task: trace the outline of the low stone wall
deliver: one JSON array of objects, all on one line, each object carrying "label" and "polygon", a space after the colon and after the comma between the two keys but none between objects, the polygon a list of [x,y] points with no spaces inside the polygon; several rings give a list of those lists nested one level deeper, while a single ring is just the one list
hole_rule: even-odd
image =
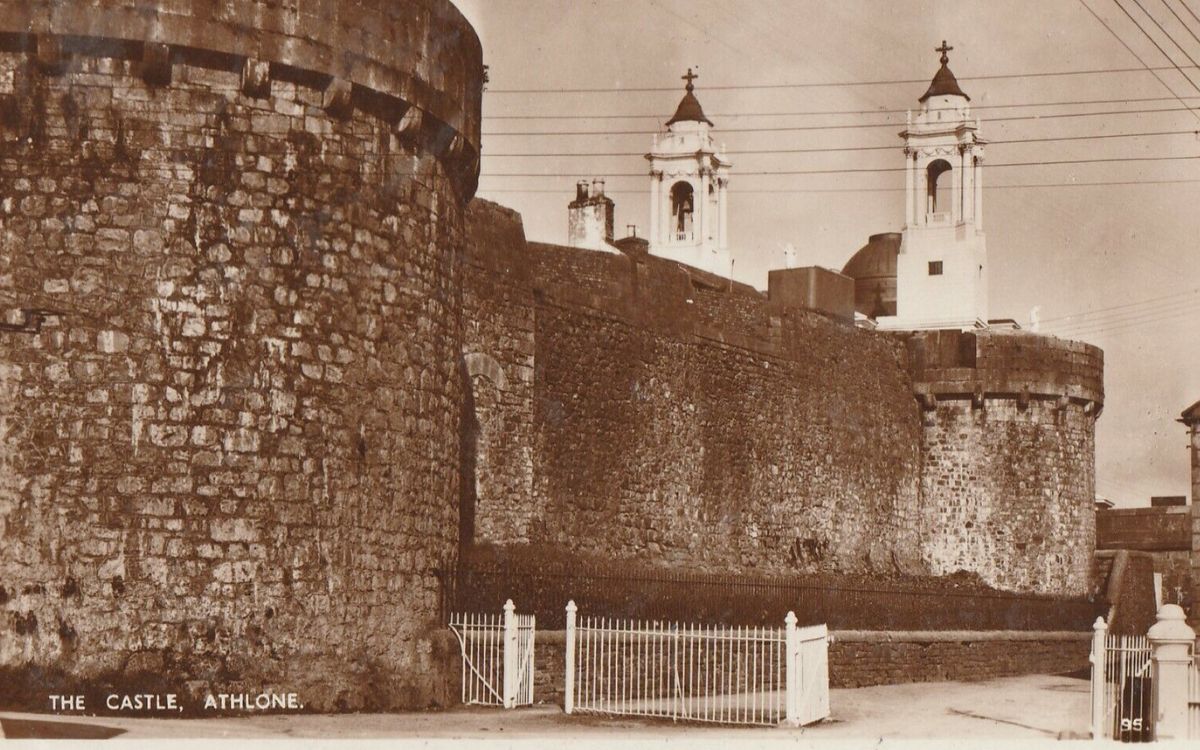
[{"label": "low stone wall", "polygon": [[[831,688],[845,688],[932,681],[973,681],[1024,674],[1060,674],[1076,671],[1088,665],[1091,633],[1052,631],[833,631],[829,652]],[[536,702],[563,705],[565,631],[544,631],[536,635],[534,696]]]},{"label": "low stone wall", "polygon": [[1075,671],[1088,665],[1091,633],[1084,632],[960,631],[835,631],[830,646],[830,678],[832,687],[860,687],[874,685],[932,681],[972,681],[1024,674],[1061,674]]}]

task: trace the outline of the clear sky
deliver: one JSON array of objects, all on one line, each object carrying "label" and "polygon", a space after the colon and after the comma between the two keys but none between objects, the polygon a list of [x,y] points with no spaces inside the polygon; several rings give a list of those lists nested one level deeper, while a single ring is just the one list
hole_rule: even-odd
[{"label": "clear sky", "polygon": [[[769,268],[780,267],[785,242],[798,248],[801,264],[840,268],[871,234],[901,229],[904,195],[899,130],[938,67],[935,46],[948,39],[951,68],[970,97],[988,145],[984,221],[991,266],[991,316],[1027,323],[1035,306],[1044,331],[1096,344],[1105,350],[1107,402],[1097,428],[1097,490],[1121,505],[1146,505],[1150,495],[1189,494],[1185,430],[1174,419],[1200,396],[1200,148],[1200,62],[1200,0],[911,1],[855,0],[454,0],[480,33],[491,80],[484,98],[483,174],[478,195],[521,211],[530,239],[565,242],[567,208],[577,178],[607,177],[620,237],[628,224],[648,228],[649,183],[643,154],[682,96],[681,76],[689,65],[699,70],[696,92],[734,164],[730,186],[730,240],[737,278],[762,287]],[[1113,69],[1133,72],[1050,76],[1045,73]]]}]

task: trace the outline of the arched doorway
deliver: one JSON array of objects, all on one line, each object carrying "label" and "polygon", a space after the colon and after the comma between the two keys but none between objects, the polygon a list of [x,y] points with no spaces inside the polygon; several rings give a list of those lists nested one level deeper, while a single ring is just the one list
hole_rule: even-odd
[{"label": "arched doorway", "polygon": [[692,185],[684,180],[674,184],[670,190],[671,204],[672,228],[673,238],[677,240],[689,240],[693,237],[694,192]]},{"label": "arched doorway", "polygon": [[947,213],[953,204],[950,199],[951,189],[951,177],[947,175],[952,169],[951,165],[945,159],[939,159],[930,163],[927,168],[927,212],[931,214]]}]

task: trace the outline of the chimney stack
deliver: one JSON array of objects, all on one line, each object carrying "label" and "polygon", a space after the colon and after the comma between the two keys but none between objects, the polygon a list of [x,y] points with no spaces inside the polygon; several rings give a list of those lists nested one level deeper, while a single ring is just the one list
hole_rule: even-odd
[{"label": "chimney stack", "polygon": [[611,252],[617,252],[613,246],[615,209],[613,201],[604,195],[605,178],[593,178],[590,183],[586,180],[578,180],[577,185],[576,199],[569,204],[568,243],[571,246]]}]

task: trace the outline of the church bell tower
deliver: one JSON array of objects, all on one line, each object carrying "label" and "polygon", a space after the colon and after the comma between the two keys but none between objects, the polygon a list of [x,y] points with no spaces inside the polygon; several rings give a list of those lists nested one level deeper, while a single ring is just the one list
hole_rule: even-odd
[{"label": "church bell tower", "polygon": [[651,150],[646,156],[650,167],[650,222],[649,249],[651,254],[676,261],[725,277],[732,276],[732,260],[728,248],[727,215],[727,195],[730,164],[724,157],[723,150],[715,149],[710,129],[714,125],[705,115],[694,93],[696,76],[689,67],[685,77],[685,93],[674,115],[667,123],[667,132],[656,136]]},{"label": "church bell tower", "polygon": [[942,41],[940,67],[920,101],[921,109],[914,115],[910,110],[906,129],[900,135],[904,139],[906,211],[902,239],[897,260],[897,315],[878,319],[880,328],[907,329],[950,328],[986,328],[988,317],[987,273],[988,267],[983,222],[983,159],[985,142],[980,136],[980,122],[970,116],[970,97],[963,91],[948,66],[948,52],[954,49]]}]

